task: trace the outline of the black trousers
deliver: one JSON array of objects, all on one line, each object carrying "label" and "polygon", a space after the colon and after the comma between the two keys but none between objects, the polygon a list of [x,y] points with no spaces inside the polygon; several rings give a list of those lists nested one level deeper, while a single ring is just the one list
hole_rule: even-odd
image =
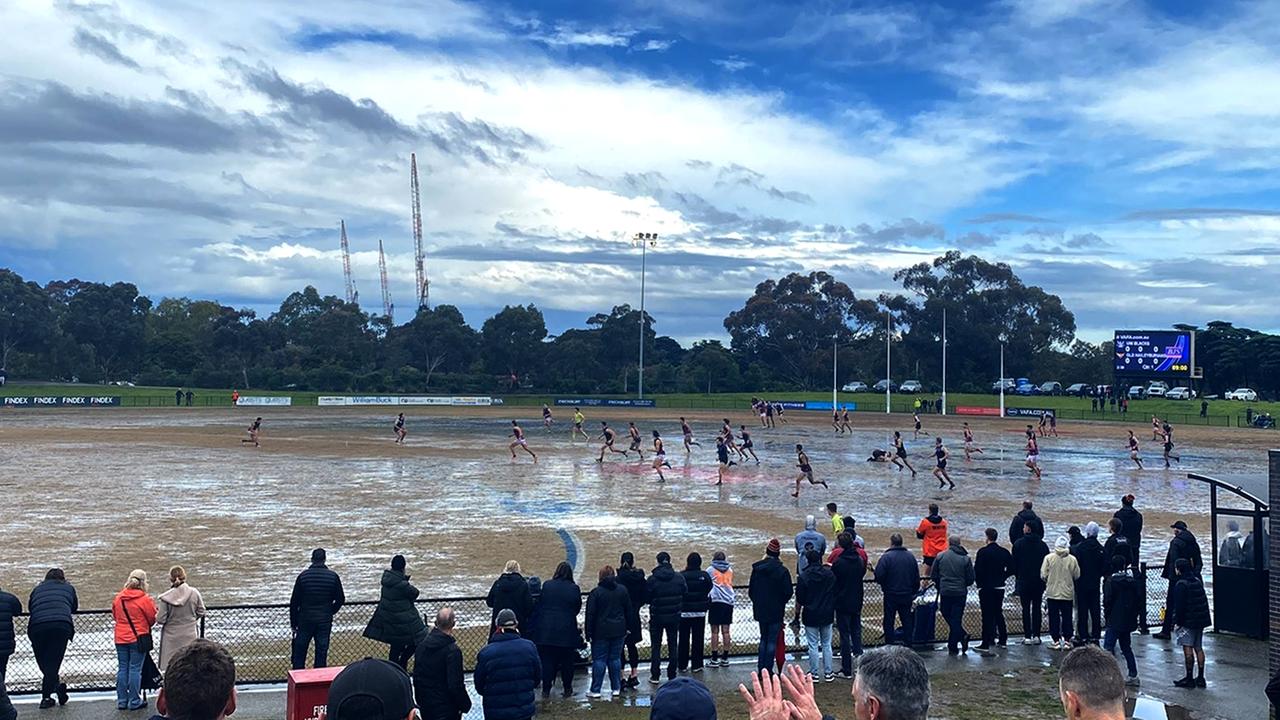
[{"label": "black trousers", "polygon": [[407,671],[407,664],[409,660],[414,654],[416,646],[412,644],[401,645],[399,644],[391,644],[388,657],[389,661],[399,666]]},{"label": "black trousers", "polygon": [[666,638],[669,661],[667,671],[668,679],[674,679],[677,674],[678,641],[679,623],[675,622],[668,624],[656,624],[651,621],[649,630],[651,647],[651,657],[650,670],[651,678],[657,679],[661,676],[662,644],[664,633]]},{"label": "black trousers", "polygon": [[981,642],[983,646],[991,646],[997,642],[1006,643],[1008,634],[1006,622],[1002,608],[1005,591],[1001,588],[983,588],[978,591],[982,623]]},{"label": "black trousers", "polygon": [[1099,589],[1095,586],[1090,588],[1077,588],[1075,601],[1077,621],[1076,634],[1077,638],[1083,641],[1100,641],[1102,633],[1101,618],[1101,594]]},{"label": "black trousers", "polygon": [[883,623],[885,643],[886,645],[895,643],[894,625],[896,616],[901,620],[903,632],[903,644],[910,647],[913,637],[914,624],[913,607],[913,598],[893,599],[886,597],[884,601]]},{"label": "black trousers", "polygon": [[0,720],[14,720],[17,716],[16,711],[9,699],[7,693],[6,678],[7,666],[10,655],[0,655]]},{"label": "black trousers", "polygon": [[1023,632],[1024,638],[1041,637],[1043,624],[1043,605],[1042,601],[1045,590],[1042,586],[1031,590],[1023,589],[1019,594],[1022,611]]},{"label": "black trousers", "polygon": [[571,695],[576,661],[579,654],[575,648],[558,647],[539,645],[538,650],[542,667],[542,690],[544,695],[549,694],[558,673],[562,682],[564,695]]},{"label": "black trousers", "polygon": [[696,670],[703,668],[704,662],[706,615],[695,618],[681,618],[679,626],[678,649],[678,668],[682,671],[692,668]]},{"label": "black trousers", "polygon": [[30,633],[30,637],[36,661],[42,675],[41,695],[45,698],[53,697],[61,683],[59,675],[70,635],[65,628],[55,626],[48,628],[38,627]]}]

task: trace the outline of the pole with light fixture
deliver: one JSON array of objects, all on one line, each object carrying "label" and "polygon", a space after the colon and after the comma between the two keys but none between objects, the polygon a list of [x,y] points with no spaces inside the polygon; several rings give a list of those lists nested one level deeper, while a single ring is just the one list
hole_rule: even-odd
[{"label": "pole with light fixture", "polygon": [[643,393],[644,389],[643,380],[645,333],[645,292],[646,258],[647,247],[651,246],[656,247],[658,233],[638,232],[633,235],[631,242],[633,247],[638,245],[642,252],[639,333],[638,391],[638,398],[643,400]]}]

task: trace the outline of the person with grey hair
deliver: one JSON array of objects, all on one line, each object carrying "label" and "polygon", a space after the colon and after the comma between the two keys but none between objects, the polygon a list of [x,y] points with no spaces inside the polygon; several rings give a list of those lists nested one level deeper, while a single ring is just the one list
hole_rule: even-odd
[{"label": "person with grey hair", "polygon": [[[851,692],[855,720],[927,720],[931,697],[928,672],[921,658],[911,650],[897,646],[887,646],[866,652],[859,660]],[[739,684],[739,693],[747,704],[750,720],[822,720],[826,717],[816,704],[813,680],[796,665],[791,665],[780,677],[752,673],[752,690]],[[784,690],[789,699],[784,701]]]},{"label": "person with grey hair", "polygon": [[810,550],[817,551],[822,558],[826,556],[826,540],[824,535],[816,529],[817,525],[815,515],[807,515],[805,521],[805,529],[795,536],[795,548],[798,556],[797,563],[797,575],[805,570],[808,562],[806,553]]},{"label": "person with grey hair", "polygon": [[1124,680],[1117,664],[1111,654],[1095,646],[1083,646],[1071,650],[1061,663],[1059,684],[1060,700],[1068,720],[1124,720],[1127,716],[1125,710],[1126,693]]}]

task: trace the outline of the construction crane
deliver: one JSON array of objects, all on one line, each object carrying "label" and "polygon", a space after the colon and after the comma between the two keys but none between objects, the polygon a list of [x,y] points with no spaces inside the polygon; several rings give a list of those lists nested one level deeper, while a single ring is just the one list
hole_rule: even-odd
[{"label": "construction crane", "polygon": [[416,289],[418,309],[429,309],[429,282],[425,268],[425,253],[423,244],[420,193],[417,167],[416,162],[416,153],[411,153],[411,183],[412,227],[415,250],[415,261]]},{"label": "construction crane", "polygon": [[343,263],[343,267],[345,282],[346,301],[350,304],[358,304],[359,295],[354,282],[351,268],[349,246],[344,220],[340,220],[340,241]]},{"label": "construction crane", "polygon": [[394,323],[394,307],[389,290],[388,278],[382,240],[379,238],[379,267],[381,279],[381,285],[384,314],[387,318],[389,325]]}]

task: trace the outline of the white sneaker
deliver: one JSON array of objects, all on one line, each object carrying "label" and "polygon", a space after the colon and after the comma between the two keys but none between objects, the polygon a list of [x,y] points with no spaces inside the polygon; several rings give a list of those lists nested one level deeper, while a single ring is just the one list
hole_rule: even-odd
[{"label": "white sneaker", "polygon": [[589,698],[597,699],[602,697],[602,693],[599,691],[591,691],[587,694]]},{"label": "white sneaker", "polygon": [[1040,636],[1036,636],[1033,640],[1035,645],[1041,645],[1042,643],[1042,639]]},{"label": "white sneaker", "polygon": [[1049,649],[1056,651],[1063,649],[1062,645],[1059,641],[1053,640],[1049,645]]},{"label": "white sneaker", "polygon": [[1025,646],[1035,645],[1035,640],[1031,638],[1024,638],[1021,643]]}]

